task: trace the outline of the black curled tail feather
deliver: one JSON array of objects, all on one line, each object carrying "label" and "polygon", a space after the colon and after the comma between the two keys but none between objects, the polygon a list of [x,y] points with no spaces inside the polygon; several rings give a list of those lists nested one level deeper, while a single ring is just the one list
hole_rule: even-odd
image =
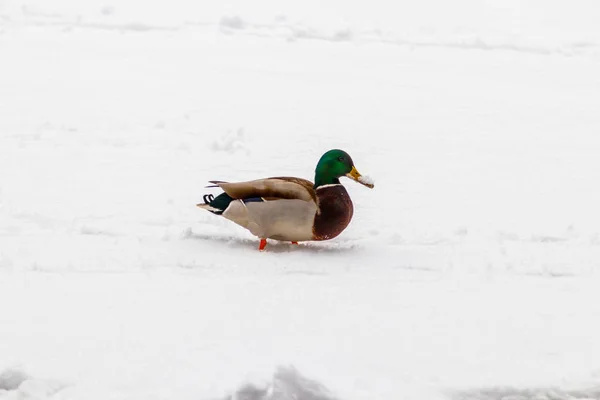
[{"label": "black curled tail feather", "polygon": [[210,194],[207,194],[203,196],[203,200],[205,204],[210,205],[210,204],[214,199],[214,195]]},{"label": "black curled tail feather", "polygon": [[207,194],[203,196],[204,204],[211,208],[205,208],[209,211],[217,215],[221,215],[227,209],[229,205],[234,199],[225,193],[222,193],[216,197],[211,194]]}]

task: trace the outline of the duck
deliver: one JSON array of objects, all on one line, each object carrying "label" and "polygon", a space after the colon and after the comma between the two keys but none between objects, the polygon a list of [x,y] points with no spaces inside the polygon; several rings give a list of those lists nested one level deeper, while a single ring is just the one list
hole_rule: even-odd
[{"label": "duck", "polygon": [[295,243],[309,241],[321,241],[333,239],[342,233],[349,225],[354,213],[354,207],[346,188],[340,183],[340,178],[346,177],[372,189],[375,184],[370,178],[359,173],[350,155],[345,150],[333,149],[324,153],[319,160],[315,169],[314,182],[296,177],[273,177],[241,182],[209,181],[207,188],[219,188],[223,191],[220,195],[205,194],[202,202],[196,206],[218,216],[223,217],[246,229],[260,240],[258,249],[263,252],[267,245],[267,239]]}]

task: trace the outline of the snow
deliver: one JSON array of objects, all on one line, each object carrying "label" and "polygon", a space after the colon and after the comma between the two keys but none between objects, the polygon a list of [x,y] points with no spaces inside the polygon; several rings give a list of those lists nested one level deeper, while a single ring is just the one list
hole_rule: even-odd
[{"label": "snow", "polygon": [[374,181],[371,177],[367,176],[360,176],[358,179],[358,181],[367,186],[372,187],[370,188],[374,187]]},{"label": "snow", "polygon": [[[347,2],[228,1],[210,5],[184,0],[151,4],[138,1],[0,0],[0,399],[211,399],[411,399],[598,398],[600,383],[600,301],[599,155],[600,101],[600,8],[595,1],[501,1]],[[358,170],[379,178],[375,190],[344,180],[356,208],[349,229],[332,241],[294,245],[273,242],[260,254],[256,238],[235,224],[197,208],[209,180],[235,181],[287,175],[312,179],[318,157],[331,148],[342,148],[352,156]]]}]

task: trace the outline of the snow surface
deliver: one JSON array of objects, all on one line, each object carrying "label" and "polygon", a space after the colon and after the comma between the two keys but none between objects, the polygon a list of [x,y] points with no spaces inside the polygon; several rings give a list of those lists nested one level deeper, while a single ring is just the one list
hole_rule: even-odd
[{"label": "snow surface", "polygon": [[371,177],[367,176],[360,176],[358,179],[358,181],[372,188],[373,186],[374,188],[374,181]]},{"label": "snow surface", "polygon": [[[0,0],[0,399],[352,400],[357,399],[549,399],[600,398],[600,157],[600,24],[600,4],[596,1],[429,0],[418,2],[265,1],[191,2]],[[374,191],[344,179],[356,209],[350,228],[333,241],[295,246],[273,242],[263,254],[250,233],[197,207],[208,179],[241,180],[289,174],[311,179],[319,156],[330,148],[346,149],[360,171],[378,177]]]}]

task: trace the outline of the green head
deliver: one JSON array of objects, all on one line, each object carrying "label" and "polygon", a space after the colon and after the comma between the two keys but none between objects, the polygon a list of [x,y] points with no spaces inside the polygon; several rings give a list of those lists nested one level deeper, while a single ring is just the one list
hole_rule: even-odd
[{"label": "green head", "polygon": [[315,188],[329,184],[339,184],[339,177],[346,176],[368,187],[373,188],[374,186],[370,180],[360,175],[355,167],[352,159],[349,154],[342,150],[335,149],[327,152],[322,156],[317,165],[315,173]]}]

